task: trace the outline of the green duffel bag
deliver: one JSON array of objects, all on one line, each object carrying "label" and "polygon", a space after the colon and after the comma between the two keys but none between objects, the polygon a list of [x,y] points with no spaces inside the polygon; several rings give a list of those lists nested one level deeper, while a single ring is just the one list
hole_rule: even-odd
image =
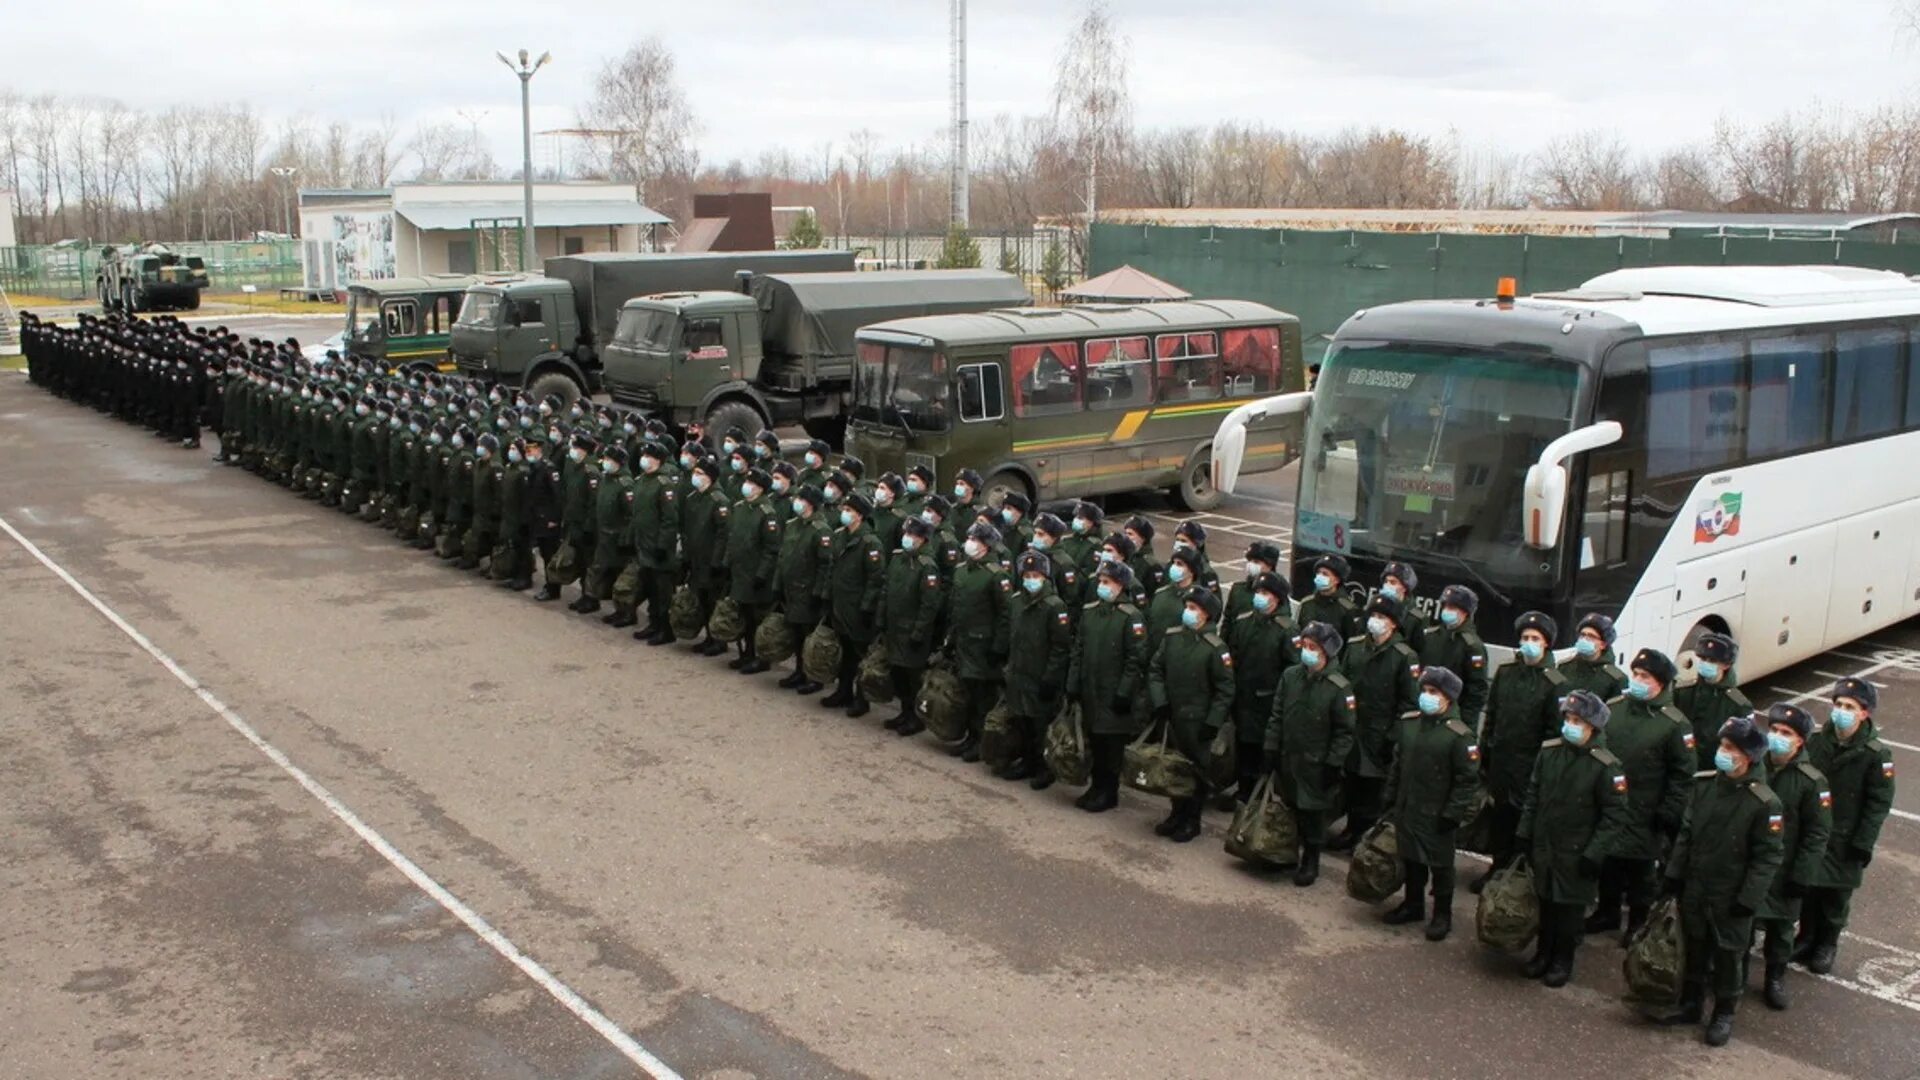
[{"label": "green duffel bag", "polygon": [[1151,794],[1177,798],[1194,796],[1198,786],[1198,770],[1194,763],[1170,742],[1170,727],[1163,722],[1151,726],[1124,749],[1122,777],[1129,786]]},{"label": "green duffel bag", "polygon": [[774,612],[761,621],[754,634],[755,653],[758,658],[769,664],[782,664],[794,655],[794,637],[791,625],[787,623],[782,613]]},{"label": "green duffel bag", "polygon": [[1628,942],[1623,971],[1628,988],[1628,1000],[1645,1007],[1657,1009],[1675,1005],[1679,997],[1684,964],[1683,928],[1677,898],[1668,897],[1660,899],[1651,910],[1646,923]]},{"label": "green duffel bag", "polygon": [[667,614],[669,626],[676,638],[684,640],[698,637],[703,628],[699,599],[692,588],[686,585],[680,585],[672,593]]},{"label": "green duffel bag", "polygon": [[808,635],[802,647],[802,662],[804,671],[810,681],[822,683],[831,683],[837,681],[842,657],[842,648],[838,637],[829,624],[823,622]]},{"label": "green duffel bag", "polygon": [[980,744],[981,763],[992,769],[1005,769],[1024,753],[1024,747],[1020,732],[1015,725],[1011,711],[1003,699],[985,716]]},{"label": "green duffel bag", "polygon": [[1493,948],[1515,951],[1525,948],[1539,933],[1540,907],[1534,886],[1534,876],[1528,859],[1523,856],[1494,872],[1480,895],[1476,910],[1476,934],[1481,943]]},{"label": "green duffel bag", "polygon": [[434,549],[436,556],[442,559],[449,559],[461,554],[463,536],[450,529],[439,533],[435,540]]},{"label": "green duffel bag", "polygon": [[1397,834],[1389,821],[1380,821],[1370,828],[1361,838],[1352,855],[1346,879],[1346,891],[1352,898],[1371,904],[1387,900],[1404,886],[1404,868],[1398,856]]},{"label": "green duffel bag", "polygon": [[1225,847],[1227,853],[1254,865],[1264,867],[1285,867],[1297,864],[1299,839],[1296,817],[1274,790],[1273,778],[1270,774],[1262,777],[1247,801],[1238,808],[1227,832]]},{"label": "green duffel bag", "polygon": [[1465,822],[1457,832],[1455,843],[1458,850],[1489,856],[1493,854],[1494,838],[1494,801],[1489,791],[1482,784]]},{"label": "green duffel bag", "polygon": [[888,651],[884,640],[876,640],[863,657],[856,678],[856,684],[859,691],[868,701],[880,704],[893,703],[897,698],[892,679]]},{"label": "green duffel bag", "polygon": [[547,573],[554,582],[561,585],[571,584],[580,579],[581,569],[578,551],[570,542],[563,542],[547,565]]},{"label": "green duffel bag", "polygon": [[[715,640],[727,643],[733,643],[744,639],[750,628],[737,602],[728,595],[717,602],[706,626],[709,635]],[[676,636],[681,636],[676,629]]]},{"label": "green duffel bag", "polygon": [[1050,722],[1044,736],[1043,754],[1046,764],[1057,780],[1068,785],[1084,785],[1090,781],[1090,757],[1088,740],[1080,708],[1076,705],[1070,705]]},{"label": "green duffel bag", "polygon": [[959,742],[968,735],[966,690],[950,660],[943,660],[930,667],[924,675],[918,695],[917,710],[922,721],[935,738],[950,743]]},{"label": "green duffel bag", "polygon": [[1209,785],[1217,792],[1233,788],[1238,781],[1236,725],[1230,720],[1221,725],[1209,745],[1204,772]]}]

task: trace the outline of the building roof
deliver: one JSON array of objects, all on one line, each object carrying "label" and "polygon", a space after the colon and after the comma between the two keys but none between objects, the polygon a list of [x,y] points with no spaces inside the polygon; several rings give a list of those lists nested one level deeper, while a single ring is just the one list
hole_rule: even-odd
[{"label": "building roof", "polygon": [[[572,228],[590,226],[646,225],[669,223],[668,218],[634,201],[604,200],[569,200],[541,201],[536,197],[534,215],[536,228]],[[464,201],[440,203],[409,203],[396,206],[396,213],[422,230],[469,230],[475,220],[520,219],[525,214],[522,200],[496,201]]]},{"label": "building roof", "polygon": [[1698,212],[1665,210],[1639,212],[1525,209],[1486,210],[1327,208],[1137,208],[1102,210],[1103,223],[1198,227],[1428,233],[1435,232],[1551,235],[1641,235],[1663,237],[1675,229],[1744,231],[1842,232],[1894,222],[1910,222],[1920,227],[1920,214],[1781,213]]},{"label": "building roof", "polygon": [[863,328],[858,336],[880,340],[905,340],[924,345],[961,341],[978,342],[1084,336],[1091,334],[1150,334],[1161,329],[1184,329],[1198,325],[1254,325],[1298,322],[1294,316],[1255,302],[1235,300],[1203,300],[1130,305],[1088,304],[1057,308],[1004,309],[968,314],[950,314],[891,320]]},{"label": "building roof", "polygon": [[1191,299],[1192,293],[1128,265],[1124,265],[1114,270],[1085,280],[1061,290],[1060,296],[1076,300],[1114,302],[1154,302]]}]

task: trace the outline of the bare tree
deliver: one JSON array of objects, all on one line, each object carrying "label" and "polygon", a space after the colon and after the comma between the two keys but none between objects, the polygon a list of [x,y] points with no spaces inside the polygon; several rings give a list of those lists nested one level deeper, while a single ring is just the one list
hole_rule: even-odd
[{"label": "bare tree", "polygon": [[1052,117],[1068,141],[1085,177],[1083,207],[1090,220],[1098,220],[1102,165],[1117,162],[1131,135],[1131,105],[1128,78],[1130,43],[1120,32],[1105,0],[1090,0],[1061,50],[1052,97]]},{"label": "bare tree", "polygon": [[1554,140],[1542,151],[1534,163],[1532,188],[1535,198],[1551,208],[1582,210],[1623,210],[1641,206],[1640,190],[1641,171],[1634,163],[1630,149],[1616,132],[1588,131]]},{"label": "bare tree", "polygon": [[1153,206],[1173,208],[1192,207],[1199,195],[1203,137],[1199,129],[1190,127],[1146,134],[1137,141],[1136,158],[1140,172],[1139,184],[1148,203]]},{"label": "bare tree", "polygon": [[1720,209],[1727,201],[1722,192],[1722,185],[1717,164],[1706,150],[1696,145],[1670,150],[1649,163],[1644,188],[1648,202],[1653,208],[1702,211]]},{"label": "bare tree", "polygon": [[595,80],[592,98],[580,114],[581,126],[598,130],[602,136],[593,144],[609,176],[635,184],[643,199],[662,201],[648,189],[663,177],[691,173],[696,160],[692,144],[697,132],[696,119],[676,79],[674,56],[658,37],[647,37],[604,66]]},{"label": "bare tree", "polygon": [[422,124],[408,141],[407,149],[419,161],[413,179],[429,181],[492,179],[499,176],[500,170],[484,142],[471,126],[448,122]]}]

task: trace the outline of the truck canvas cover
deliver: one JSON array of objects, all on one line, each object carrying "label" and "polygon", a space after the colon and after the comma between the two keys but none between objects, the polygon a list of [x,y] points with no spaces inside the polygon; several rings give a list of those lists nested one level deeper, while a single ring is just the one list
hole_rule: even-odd
[{"label": "truck canvas cover", "polygon": [[828,250],[795,251],[717,252],[691,254],[655,253],[593,253],[549,258],[545,264],[546,276],[567,282],[572,288],[584,332],[591,332],[595,341],[609,341],[622,304],[635,297],[672,291],[734,289],[736,271],[744,270],[759,274],[780,271],[792,273],[852,270],[852,252]]},{"label": "truck canvas cover", "polygon": [[856,331],[862,327],[893,319],[1029,305],[1032,301],[1022,281],[1014,275],[994,270],[955,270],[772,274],[756,277],[752,288],[762,315],[762,334],[769,350],[791,357],[812,359],[850,356]]}]

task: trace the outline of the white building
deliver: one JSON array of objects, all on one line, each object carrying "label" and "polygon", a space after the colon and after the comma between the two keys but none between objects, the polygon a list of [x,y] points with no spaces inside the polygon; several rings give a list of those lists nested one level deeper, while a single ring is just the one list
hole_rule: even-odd
[{"label": "white building", "polygon": [[[357,281],[439,273],[470,273],[519,268],[519,228],[523,214],[523,188],[519,182],[404,182],[382,190],[300,190],[299,209],[304,288],[331,292]],[[669,220],[641,204],[632,184],[605,182],[558,182],[533,185],[536,260],[556,255],[606,251],[639,251],[650,243],[652,228]]]},{"label": "white building", "polygon": [[0,189],[0,248],[12,247],[17,245],[14,214],[15,209],[14,194],[10,189]]}]

